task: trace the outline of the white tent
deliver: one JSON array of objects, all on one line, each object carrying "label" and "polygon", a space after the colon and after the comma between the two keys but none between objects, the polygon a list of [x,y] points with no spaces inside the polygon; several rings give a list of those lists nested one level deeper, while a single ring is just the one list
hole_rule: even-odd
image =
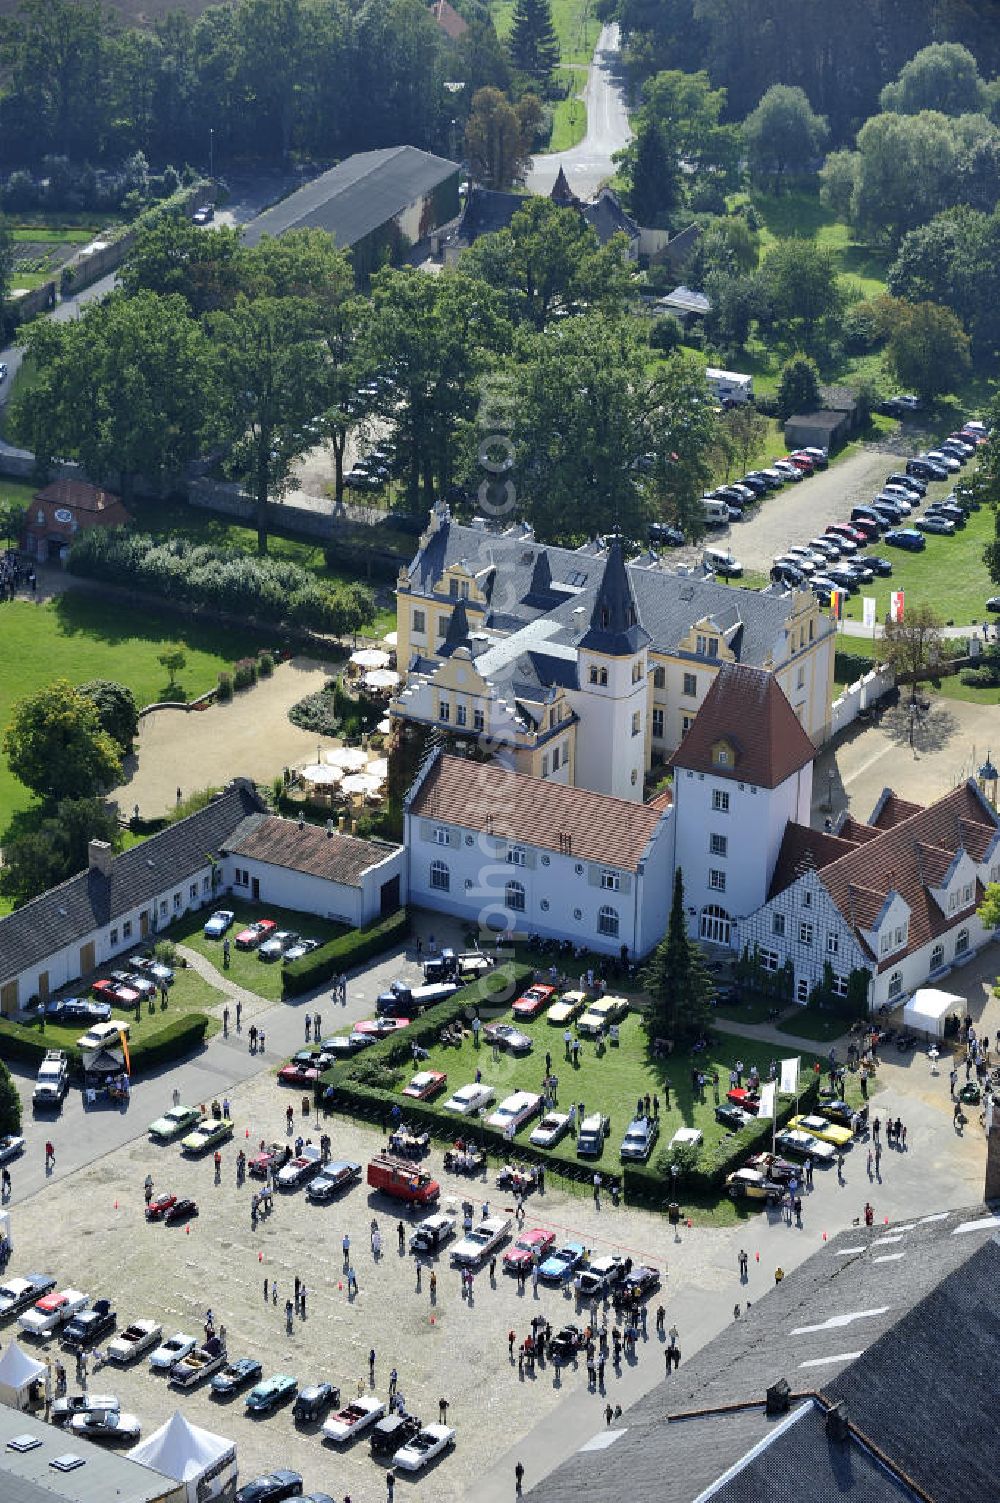
[{"label": "white tent", "polygon": [[235,1486],[237,1475],[236,1449],[232,1442],[191,1424],[178,1410],[155,1432],[128,1452],[129,1458],[185,1484],[189,1503],[205,1503],[224,1494]]},{"label": "white tent", "polygon": [[967,1009],[967,1003],[963,997],[932,988],[919,988],[905,1005],[903,1015],[904,1025],[918,1031],[939,1038],[943,1036],[945,1019],[949,1013],[956,1012],[962,1017]]},{"label": "white tent", "polygon": [[37,1361],[12,1341],[0,1359],[0,1403],[23,1412],[34,1404],[44,1401],[47,1370],[46,1363]]}]

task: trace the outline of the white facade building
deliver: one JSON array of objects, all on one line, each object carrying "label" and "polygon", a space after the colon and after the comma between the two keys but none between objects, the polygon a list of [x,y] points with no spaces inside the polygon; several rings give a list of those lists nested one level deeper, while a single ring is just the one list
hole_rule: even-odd
[{"label": "white facade building", "polygon": [[486,931],[532,933],[572,940],[601,953],[642,956],[655,946],[666,929],[673,865],[672,815],[668,797],[643,805],[511,772],[497,765],[436,753],[424,764],[406,801],[407,882],[411,903],[462,918]]}]

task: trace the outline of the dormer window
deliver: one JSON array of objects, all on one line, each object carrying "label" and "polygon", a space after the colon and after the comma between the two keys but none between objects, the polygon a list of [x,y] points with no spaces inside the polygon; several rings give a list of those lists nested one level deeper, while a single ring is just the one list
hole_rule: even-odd
[{"label": "dormer window", "polygon": [[607,629],[610,625],[610,612],[607,606],[601,608],[601,624],[602,628]]}]

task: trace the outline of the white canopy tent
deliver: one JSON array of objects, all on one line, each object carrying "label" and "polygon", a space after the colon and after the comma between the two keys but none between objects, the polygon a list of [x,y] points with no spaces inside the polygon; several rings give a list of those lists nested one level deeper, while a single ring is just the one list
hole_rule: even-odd
[{"label": "white canopy tent", "polygon": [[188,1503],[204,1503],[232,1492],[237,1478],[236,1446],[228,1440],[190,1423],[178,1410],[172,1417],[154,1433],[127,1452],[129,1458],[185,1484]]},{"label": "white canopy tent", "polygon": [[945,1019],[949,1013],[957,1012],[961,1017],[967,1009],[967,1003],[963,997],[932,988],[919,988],[904,1006],[903,1015],[904,1026],[940,1039],[944,1034]]},{"label": "white canopy tent", "polygon": [[8,1407],[23,1411],[45,1401],[47,1368],[45,1363],[37,1361],[12,1341],[0,1358],[0,1402]]}]

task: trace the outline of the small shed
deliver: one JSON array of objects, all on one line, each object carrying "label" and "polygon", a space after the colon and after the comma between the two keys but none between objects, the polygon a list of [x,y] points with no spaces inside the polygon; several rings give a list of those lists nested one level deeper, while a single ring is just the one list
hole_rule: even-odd
[{"label": "small shed", "polygon": [[43,1405],[46,1397],[46,1379],[48,1370],[45,1363],[39,1361],[27,1353],[15,1342],[11,1342],[0,1358],[0,1402],[10,1408],[23,1411]]},{"label": "small shed", "polygon": [[793,415],[784,423],[784,439],[789,449],[808,447],[819,447],[833,451],[845,441],[851,430],[851,420],[849,414],[839,411],[821,409],[809,413]]},{"label": "small shed", "polygon": [[24,551],[39,561],[59,561],[64,558],[72,541],[80,532],[97,527],[114,527],[128,525],[132,518],[117,495],[87,482],[63,477],[37,491],[26,510],[23,538]]},{"label": "small shed", "polygon": [[208,1503],[212,1500],[231,1497],[237,1478],[236,1445],[227,1439],[190,1423],[178,1410],[166,1423],[127,1453],[128,1457],[184,1485],[189,1503]]},{"label": "small shed", "polygon": [[946,1017],[951,1013],[958,1013],[961,1017],[967,1009],[966,1000],[961,996],[933,988],[919,988],[904,1006],[903,1017],[905,1026],[938,1039],[943,1037]]}]

